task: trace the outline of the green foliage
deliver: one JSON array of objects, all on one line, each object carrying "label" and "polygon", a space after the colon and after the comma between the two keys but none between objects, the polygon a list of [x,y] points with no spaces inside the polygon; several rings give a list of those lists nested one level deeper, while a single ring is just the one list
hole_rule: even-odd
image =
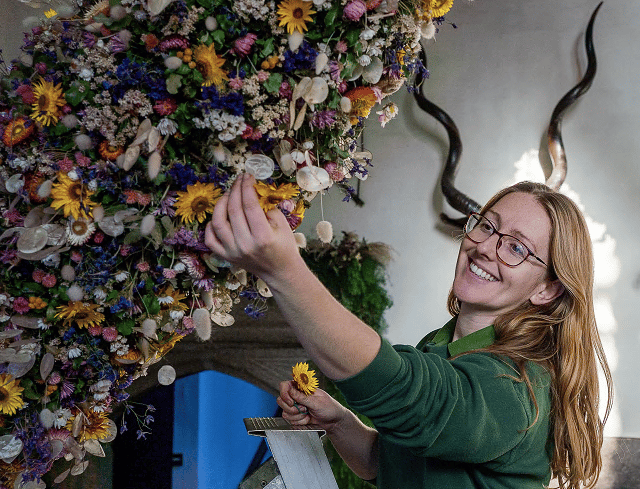
[{"label": "green foliage", "polygon": [[[332,294],[350,311],[380,334],[385,330],[387,325],[384,318],[384,313],[393,303],[386,289],[386,265],[389,259],[389,251],[387,246],[380,243],[368,244],[353,234],[344,233],[341,241],[326,245],[316,242],[311,243],[302,255],[307,264]],[[334,475],[340,489],[370,489],[376,487],[356,476],[340,457],[330,443],[327,450]],[[331,381],[324,379],[323,389],[341,403],[348,407],[343,395]],[[367,426],[374,426],[367,417],[357,415]]]}]

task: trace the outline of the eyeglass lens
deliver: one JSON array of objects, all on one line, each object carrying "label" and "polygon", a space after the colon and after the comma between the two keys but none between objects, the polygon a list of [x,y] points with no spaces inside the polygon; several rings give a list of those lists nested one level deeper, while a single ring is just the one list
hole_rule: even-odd
[{"label": "eyeglass lens", "polygon": [[[528,249],[521,241],[514,237],[507,235],[500,235],[497,244],[497,255],[504,263],[510,266],[516,266],[522,263],[528,257],[529,253]],[[481,243],[497,232],[493,224],[483,216],[472,214],[469,219],[465,227],[465,233],[471,240],[477,243]]]}]

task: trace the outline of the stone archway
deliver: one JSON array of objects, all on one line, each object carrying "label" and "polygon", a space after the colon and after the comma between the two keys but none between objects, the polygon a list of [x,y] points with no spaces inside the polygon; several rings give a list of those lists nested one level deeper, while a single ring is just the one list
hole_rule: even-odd
[{"label": "stone archway", "polygon": [[[150,367],[147,375],[136,380],[127,391],[134,400],[158,386],[157,372],[161,366],[169,364],[174,367],[179,378],[209,370],[215,370],[244,380],[272,394],[277,396],[279,383],[291,377],[291,368],[296,362],[306,361],[308,357],[290,328],[285,322],[275,303],[270,303],[265,316],[257,320],[244,315],[239,304],[236,310],[236,324],[225,328],[213,326],[210,340],[204,341],[200,340],[195,333],[188,336],[177,344],[161,361]],[[113,467],[113,451],[109,445],[104,445],[106,457],[102,458],[90,456],[90,463],[86,471],[79,476],[69,477],[56,487],[60,489],[80,489],[88,487],[99,487],[103,489],[112,489],[111,478]]]}]

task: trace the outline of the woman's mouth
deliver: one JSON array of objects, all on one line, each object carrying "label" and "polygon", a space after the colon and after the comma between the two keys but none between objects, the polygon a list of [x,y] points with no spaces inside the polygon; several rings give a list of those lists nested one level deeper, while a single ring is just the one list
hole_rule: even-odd
[{"label": "woman's mouth", "polygon": [[470,262],[469,268],[473,274],[479,277],[484,280],[492,282],[498,280],[495,277],[479,267],[474,263]]}]

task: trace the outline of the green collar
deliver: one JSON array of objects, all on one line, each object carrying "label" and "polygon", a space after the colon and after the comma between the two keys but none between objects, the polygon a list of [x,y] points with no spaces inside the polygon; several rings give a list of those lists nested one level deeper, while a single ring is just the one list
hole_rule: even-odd
[{"label": "green collar", "polygon": [[495,342],[495,331],[493,325],[481,329],[452,342],[456,324],[457,316],[443,326],[435,335],[431,341],[436,346],[448,346],[449,355],[454,356],[474,350],[488,347]]}]

